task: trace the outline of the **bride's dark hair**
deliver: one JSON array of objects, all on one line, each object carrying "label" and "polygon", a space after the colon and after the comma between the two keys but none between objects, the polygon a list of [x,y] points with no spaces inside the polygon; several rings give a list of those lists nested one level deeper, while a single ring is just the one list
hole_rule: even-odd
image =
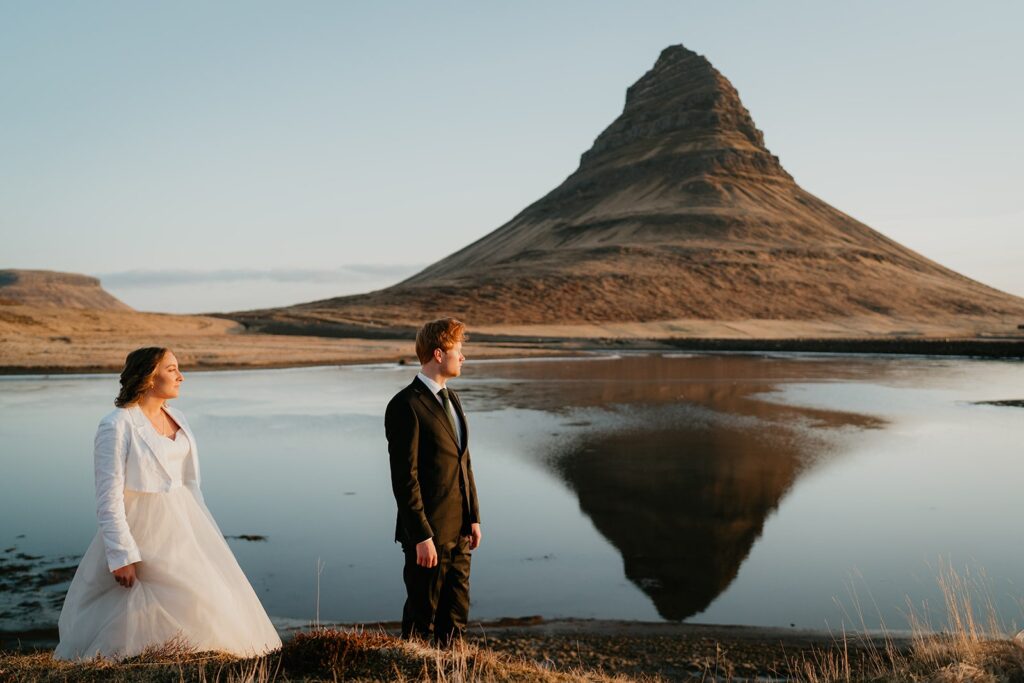
[{"label": "bride's dark hair", "polygon": [[152,387],[152,378],[160,361],[169,350],[164,347],[145,347],[133,351],[127,355],[120,377],[121,390],[115,401],[116,407],[123,407],[137,402],[145,392]]}]

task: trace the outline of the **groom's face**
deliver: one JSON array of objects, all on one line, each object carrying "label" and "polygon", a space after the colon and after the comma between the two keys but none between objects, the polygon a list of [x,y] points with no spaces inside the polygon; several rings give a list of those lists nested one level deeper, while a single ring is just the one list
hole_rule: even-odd
[{"label": "groom's face", "polygon": [[441,350],[439,363],[441,373],[448,378],[458,377],[461,373],[461,368],[465,358],[462,352],[462,342],[457,342],[452,348],[447,351]]}]

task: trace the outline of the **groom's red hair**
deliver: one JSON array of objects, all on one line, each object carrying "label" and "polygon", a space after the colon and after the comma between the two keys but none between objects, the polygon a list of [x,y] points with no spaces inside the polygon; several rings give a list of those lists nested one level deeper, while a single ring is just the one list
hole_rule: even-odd
[{"label": "groom's red hair", "polygon": [[454,318],[444,318],[426,323],[419,330],[416,337],[416,354],[421,364],[425,364],[431,360],[435,349],[446,351],[450,350],[456,343],[467,341],[469,337],[465,332],[466,324]]}]

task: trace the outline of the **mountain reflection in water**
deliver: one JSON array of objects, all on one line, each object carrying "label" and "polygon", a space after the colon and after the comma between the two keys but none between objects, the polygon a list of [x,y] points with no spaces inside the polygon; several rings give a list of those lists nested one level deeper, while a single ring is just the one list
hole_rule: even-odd
[{"label": "mountain reflection in water", "polygon": [[[832,441],[846,429],[878,428],[883,422],[867,415],[794,407],[765,401],[759,395],[774,390],[777,383],[836,377],[836,367],[741,356],[706,357],[628,356],[609,360],[487,364],[486,376],[509,381],[465,386],[463,390],[475,410],[509,406],[567,414],[586,408],[607,408],[606,419],[593,421],[568,440],[557,441],[541,457],[578,497],[580,507],[623,557],[626,576],[652,599],[661,617],[681,621],[701,612],[730,585],[759,535],[769,514],[776,509],[798,478],[830,452]],[[859,373],[856,362],[845,369],[852,379]]]}]

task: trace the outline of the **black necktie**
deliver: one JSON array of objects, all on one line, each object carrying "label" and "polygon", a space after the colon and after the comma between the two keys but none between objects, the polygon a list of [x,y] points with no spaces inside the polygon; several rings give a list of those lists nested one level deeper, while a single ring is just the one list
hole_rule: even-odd
[{"label": "black necktie", "polygon": [[447,388],[442,388],[438,393],[442,400],[445,414],[452,428],[453,435],[456,435],[456,439],[458,442],[458,430],[453,415],[452,407]]}]

